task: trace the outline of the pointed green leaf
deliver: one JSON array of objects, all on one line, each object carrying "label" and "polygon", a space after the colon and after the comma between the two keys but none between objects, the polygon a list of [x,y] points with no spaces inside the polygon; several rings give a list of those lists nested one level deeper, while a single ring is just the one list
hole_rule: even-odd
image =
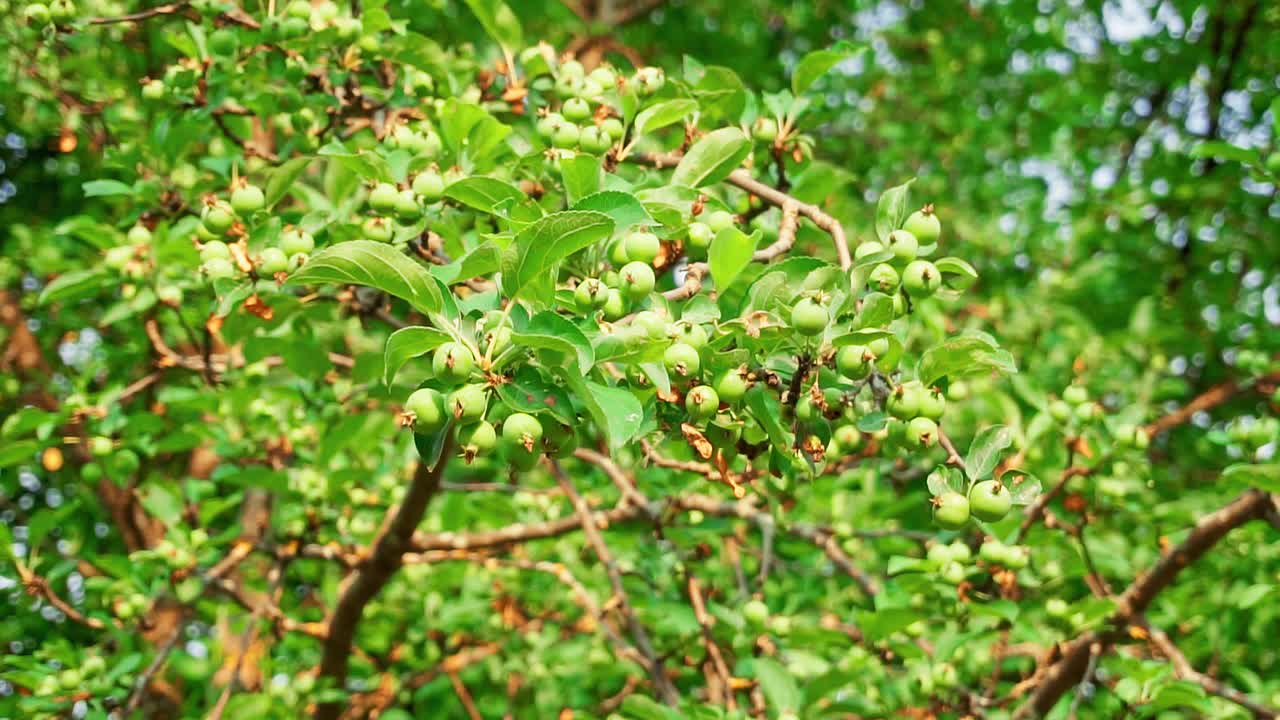
[{"label": "pointed green leaf", "polygon": [[282,199],[297,180],[308,168],[314,158],[310,156],[303,156],[290,159],[272,170],[268,176],[265,188],[266,208],[271,208]]},{"label": "pointed green leaf", "polygon": [[439,329],[423,326],[411,326],[396,331],[388,339],[384,352],[384,384],[390,386],[398,372],[408,360],[422,355],[449,341],[451,336]]},{"label": "pointed green leaf", "polygon": [[803,57],[797,65],[792,75],[792,92],[797,96],[801,95],[819,78],[840,62],[856,53],[866,52],[866,48],[855,49],[848,47],[838,47],[810,52]]},{"label": "pointed green leaf", "polygon": [[591,211],[565,211],[546,216],[523,229],[503,254],[503,290],[511,297],[517,297],[524,288],[570,255],[608,237],[614,229],[614,222],[607,214]]},{"label": "pointed green leaf", "polygon": [[584,197],[573,206],[574,210],[596,211],[609,216],[614,220],[615,228],[621,230],[636,225],[653,225],[657,224],[637,198],[629,193],[613,190],[606,190]]},{"label": "pointed green leaf", "polygon": [[575,396],[583,402],[596,425],[603,430],[610,447],[617,448],[625,445],[633,440],[643,421],[644,411],[638,399],[628,390],[589,381],[572,369],[560,368],[559,373]]},{"label": "pointed green leaf", "polygon": [[726,127],[707,134],[697,141],[680,161],[671,178],[672,184],[693,187],[700,187],[718,182],[726,177],[741,164],[751,151],[751,142],[741,130],[735,127]]},{"label": "pointed green leaf", "polygon": [[601,158],[584,153],[571,158],[561,158],[560,163],[560,169],[568,201],[571,206],[588,196],[599,191],[601,183]]},{"label": "pointed green leaf", "polygon": [[426,314],[439,311],[443,302],[436,282],[427,269],[387,244],[368,240],[354,240],[330,246],[313,255],[288,281],[293,284],[328,283],[351,284],[372,287],[409,302],[412,307]]},{"label": "pointed green leaf", "polygon": [[495,41],[509,50],[518,50],[524,48],[523,31],[518,18],[506,4],[500,0],[464,0],[475,15],[487,34]]},{"label": "pointed green leaf", "polygon": [[713,240],[708,255],[710,273],[718,291],[722,293],[729,288],[750,262],[755,251],[761,233],[758,229],[750,235],[745,234],[735,226],[729,226],[720,231]]},{"label": "pointed green leaf", "polygon": [[692,99],[681,98],[658,103],[643,110],[637,115],[634,125],[634,135],[639,136],[667,126],[680,121],[698,109],[698,103]]},{"label": "pointed green leaf", "polygon": [[878,200],[875,223],[877,236],[883,241],[894,230],[899,228],[905,219],[910,185],[915,181],[914,177],[902,184],[886,190]]},{"label": "pointed green leaf", "polygon": [[471,176],[450,184],[445,191],[445,196],[475,209],[488,213],[494,213],[496,208],[506,202],[522,203],[528,199],[526,195],[516,187],[502,180],[484,176]]},{"label": "pointed green leaf", "polygon": [[554,350],[576,359],[579,372],[585,375],[594,363],[594,349],[584,334],[569,320],[551,311],[543,311],[532,317],[526,327],[512,333],[511,338],[515,345],[529,348]]},{"label": "pointed green leaf", "polygon": [[1006,425],[995,425],[982,430],[974,438],[965,457],[964,466],[969,479],[977,481],[990,477],[1000,458],[1000,454],[1012,444],[1014,434]]}]

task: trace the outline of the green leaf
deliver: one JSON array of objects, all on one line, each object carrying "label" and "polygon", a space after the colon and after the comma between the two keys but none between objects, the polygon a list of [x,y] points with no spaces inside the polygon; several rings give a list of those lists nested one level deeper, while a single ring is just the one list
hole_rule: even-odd
[{"label": "green leaf", "polygon": [[893,298],[887,294],[873,292],[864,297],[856,318],[857,327],[861,329],[872,328],[885,328],[893,320],[895,315]]},{"label": "green leaf", "polygon": [[637,114],[634,125],[634,135],[639,136],[667,126],[680,121],[698,109],[698,103],[692,99],[681,98],[658,103],[647,108]]},{"label": "green leaf", "polygon": [[752,660],[752,668],[769,707],[781,712],[794,712],[800,709],[802,697],[800,690],[795,680],[780,663],[766,657],[757,657]]},{"label": "green leaf", "polygon": [[737,127],[726,127],[707,134],[697,141],[680,161],[671,178],[671,184],[693,187],[700,187],[718,182],[726,177],[741,164],[750,152],[752,143]]},{"label": "green leaf", "polygon": [[894,230],[900,227],[906,215],[909,188],[916,178],[912,178],[901,185],[886,190],[880,197],[877,204],[875,224],[877,236],[883,241]]},{"label": "green leaf", "polygon": [[514,344],[530,348],[554,350],[576,358],[579,372],[584,375],[588,372],[594,363],[594,349],[584,334],[570,321],[552,311],[545,311],[537,314],[531,319],[526,327],[512,333],[511,337]]},{"label": "green leaf", "polygon": [[649,698],[638,694],[630,694],[625,698],[620,707],[621,713],[629,720],[677,720],[682,717],[671,710]]},{"label": "green leaf", "polygon": [[132,194],[134,190],[132,186],[116,180],[104,179],[99,179],[86,182],[82,186],[86,197],[95,197],[121,195],[127,195]]},{"label": "green leaf", "polygon": [[782,408],[775,394],[765,389],[762,384],[758,383],[750,388],[745,396],[746,405],[755,419],[767,433],[772,444],[778,448],[789,448],[792,444],[792,433],[781,424]]},{"label": "green leaf", "polygon": [[364,150],[353,152],[349,150],[339,140],[333,140],[318,151],[318,155],[331,158],[343,165],[352,172],[365,180],[376,180],[382,182],[394,182],[393,174],[386,160],[376,153]]},{"label": "green leaf", "polygon": [[546,216],[523,229],[503,254],[503,289],[511,297],[517,297],[526,286],[572,254],[608,237],[614,229],[614,221],[607,214],[591,211],[565,211]]},{"label": "green leaf", "polygon": [[33,460],[35,454],[40,448],[39,444],[34,439],[14,442],[8,442],[0,450],[0,468],[7,467],[26,461]]},{"label": "green leaf", "polygon": [[606,190],[584,197],[573,206],[572,210],[594,211],[607,215],[613,219],[617,230],[621,230],[637,225],[653,225],[657,224],[637,198],[629,193],[613,190]]},{"label": "green leaf", "polygon": [[982,429],[972,441],[965,459],[965,469],[968,476],[971,480],[980,480],[989,478],[1000,458],[1000,454],[1012,444],[1013,436],[1011,429],[1003,425],[996,425]]},{"label": "green leaf", "polygon": [[[827,72],[841,61],[855,54],[855,50],[850,47],[838,47],[810,52],[803,57],[797,65],[792,75],[792,91],[794,95],[798,96],[805,92],[816,80]],[[860,53],[865,52],[867,48],[859,48],[856,52]]]},{"label": "green leaf", "polygon": [[978,278],[978,274],[971,264],[959,258],[951,257],[938,259],[934,264],[942,277],[943,283],[946,287],[957,290],[964,290],[970,287]]},{"label": "green leaf", "polygon": [[1227,467],[1222,474],[1223,479],[1242,482],[1262,490],[1273,493],[1280,493],[1280,463],[1257,464],[1247,463],[1239,463]]},{"label": "green leaf", "polygon": [[488,241],[476,247],[461,257],[446,265],[434,265],[427,268],[437,279],[446,284],[450,284],[489,274],[499,269],[503,251],[496,242]]},{"label": "green leaf", "polygon": [[509,50],[518,50],[524,48],[523,32],[518,18],[506,4],[500,0],[465,0],[466,4],[474,13],[487,34],[499,44]]},{"label": "green leaf", "polygon": [[940,344],[930,348],[923,353],[918,368],[918,377],[927,387],[945,376],[953,380],[964,376],[994,370],[1007,374],[1017,373],[1017,369],[1011,355],[997,345],[993,339],[981,334],[972,333],[947,339]]},{"label": "green leaf", "polygon": [[438,329],[424,326],[413,326],[397,330],[388,338],[384,352],[384,384],[390,386],[398,372],[409,359],[420,356],[451,340],[450,335]]},{"label": "green leaf", "polygon": [[525,366],[518,369],[508,382],[500,384],[496,388],[499,396],[513,410],[529,413],[549,412],[564,424],[573,425],[576,421],[572,402],[567,392],[560,386],[555,384],[532,367]]},{"label": "green leaf", "polygon": [[298,179],[309,167],[313,159],[310,155],[291,159],[272,170],[269,175],[265,187],[266,207],[271,208],[285,196],[289,190]]},{"label": "green leaf", "polygon": [[475,209],[491,214],[495,213],[495,209],[506,202],[521,203],[528,200],[527,196],[516,187],[502,180],[484,176],[469,176],[449,185],[445,191],[445,196]]},{"label": "green leaf", "polygon": [[567,368],[559,368],[560,375],[577,398],[581,400],[597,425],[604,430],[606,440],[611,448],[619,448],[629,443],[640,429],[644,416],[644,411],[638,399],[628,390],[589,381],[579,374]]},{"label": "green leaf", "polygon": [[601,183],[601,161],[599,157],[587,154],[579,154],[574,157],[560,159],[560,169],[569,205],[575,204],[584,198],[599,191]]},{"label": "green leaf", "polygon": [[1199,685],[1189,681],[1174,681],[1162,688],[1150,703],[1141,706],[1142,716],[1151,716],[1173,708],[1182,707],[1197,708],[1202,714],[1208,712],[1213,708],[1207,697],[1206,691]]},{"label": "green leaf", "polygon": [[761,233],[758,229],[749,236],[732,225],[720,231],[713,240],[708,253],[710,273],[718,291],[722,293],[729,288],[751,261]]},{"label": "green leaf", "polygon": [[289,284],[328,283],[351,284],[373,287],[408,302],[413,307],[426,315],[439,311],[443,303],[438,285],[432,275],[422,266],[387,244],[368,240],[354,240],[330,246],[316,253],[289,280]]},{"label": "green leaf", "polygon": [[1246,148],[1235,146],[1227,142],[1218,140],[1199,142],[1190,150],[1189,155],[1194,158],[1201,158],[1212,157],[1230,160],[1246,164],[1255,164],[1258,159],[1256,151]]},{"label": "green leaf", "polygon": [[921,611],[912,608],[900,607],[887,607],[869,611],[861,611],[856,613],[858,627],[862,629],[865,639],[870,642],[877,642],[903,629],[924,617]]},{"label": "green leaf", "polygon": [[82,269],[61,274],[44,288],[38,298],[38,304],[42,305],[62,301],[73,301],[94,295],[105,287],[115,282],[113,275],[99,268]]}]

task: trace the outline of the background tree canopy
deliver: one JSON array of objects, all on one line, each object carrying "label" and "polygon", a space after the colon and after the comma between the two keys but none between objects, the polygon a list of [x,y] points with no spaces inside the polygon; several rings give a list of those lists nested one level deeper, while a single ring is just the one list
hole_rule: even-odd
[{"label": "background tree canopy", "polygon": [[1280,699],[1280,466],[1274,457],[1280,437],[1280,7],[1260,1],[810,2],[633,0],[176,2],[0,0],[0,641],[0,717],[529,718],[1276,717]]}]

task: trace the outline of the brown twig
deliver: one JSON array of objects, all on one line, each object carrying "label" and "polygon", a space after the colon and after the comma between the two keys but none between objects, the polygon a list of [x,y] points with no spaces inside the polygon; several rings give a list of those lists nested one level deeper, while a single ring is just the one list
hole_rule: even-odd
[{"label": "brown twig", "polygon": [[613,600],[627,623],[634,645],[647,661],[649,675],[659,696],[667,704],[673,706],[677,704],[679,695],[668,677],[662,660],[655,651],[647,631],[634,611],[622,582],[622,574],[595,522],[595,518],[588,505],[557,463],[553,461],[549,464],[558,483],[571,501],[588,542],[606,571],[614,594]]},{"label": "brown twig", "polygon": [[[439,462],[432,467],[420,461],[405,497],[399,506],[389,511],[383,527],[373,542],[367,557],[346,582],[328,622],[328,636],[324,644],[319,676],[330,679],[336,689],[341,689],[346,679],[352,643],[365,606],[376,596],[401,566],[404,553],[410,549],[414,532],[432,498],[437,492],[451,452],[453,438],[446,438]],[[318,705],[316,713],[317,720],[336,720],[342,709],[342,702],[331,701]]]},{"label": "brown twig", "polygon": [[1079,682],[1087,670],[1093,645],[1100,643],[1104,649],[1124,633],[1126,626],[1142,616],[1155,597],[1175,579],[1180,572],[1207,552],[1231,530],[1249,521],[1263,516],[1272,503],[1269,494],[1256,490],[1248,490],[1224,507],[1202,518],[1183,542],[1162,558],[1150,571],[1136,579],[1117,600],[1115,609],[1109,617],[1109,627],[1084,633],[1061,647],[1061,658],[1038,675],[1028,687],[1035,687],[1032,695],[1017,711],[1015,718],[1041,717],[1047,714],[1064,694]]},{"label": "brown twig", "polygon": [[1270,385],[1280,383],[1280,372],[1273,372],[1262,376],[1254,382],[1241,383],[1233,379],[1217,384],[1194,398],[1182,407],[1159,418],[1144,428],[1148,435],[1153,437],[1170,429],[1190,421],[1196,413],[1207,410],[1227,402],[1238,394],[1260,385]]},{"label": "brown twig", "polygon": [[177,14],[191,6],[186,2],[176,2],[157,6],[144,10],[129,14],[105,17],[93,17],[84,21],[90,25],[102,25],[118,23],[136,22],[156,17]]},{"label": "brown twig", "polygon": [[[844,229],[837,220],[815,205],[801,202],[786,193],[756,179],[747,170],[739,168],[730,173],[726,181],[772,205],[785,209],[788,205],[792,205],[798,214],[808,219],[831,236],[841,268],[847,270],[853,265]],[[637,153],[627,157],[632,161],[660,168],[676,166],[683,157],[679,154]]]},{"label": "brown twig", "polygon": [[723,704],[730,710],[736,709],[737,704],[734,696],[731,673],[720,649],[713,636],[714,618],[707,612],[704,595],[699,582],[692,573],[688,573],[686,580],[686,591],[691,603],[695,617],[700,626],[709,661],[721,686]]},{"label": "brown twig", "polygon": [[1177,677],[1200,685],[1205,691],[1234,703],[1250,711],[1257,718],[1272,720],[1280,717],[1280,713],[1275,709],[1251,700],[1248,696],[1212,677],[1197,671],[1164,631],[1145,622],[1145,628],[1152,646],[1169,660]]}]

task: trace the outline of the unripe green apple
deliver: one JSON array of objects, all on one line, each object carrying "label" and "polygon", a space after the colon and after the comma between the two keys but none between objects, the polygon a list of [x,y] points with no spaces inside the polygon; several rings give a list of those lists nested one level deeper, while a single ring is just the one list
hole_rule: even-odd
[{"label": "unripe green apple", "polygon": [[556,148],[565,149],[571,149],[577,147],[579,143],[581,134],[577,125],[567,122],[561,124],[556,128],[552,138],[552,143]]},{"label": "unripe green apple", "polygon": [[700,255],[708,249],[714,237],[714,233],[706,223],[696,221],[689,224],[686,231],[687,235],[686,250],[693,251]]},{"label": "unripe green apple", "polygon": [[127,238],[128,242],[134,245],[146,245],[150,243],[152,239],[152,233],[147,227],[141,224],[136,224],[127,232]]},{"label": "unripe green apple", "polygon": [[443,428],[447,419],[445,412],[444,399],[439,392],[431,388],[422,388],[413,392],[405,402],[405,411],[413,415],[413,427],[415,432],[425,434],[437,432]]},{"label": "unripe green apple", "polygon": [[697,349],[685,343],[677,342],[669,346],[664,353],[664,363],[669,372],[675,373],[680,377],[694,377],[700,372],[700,356]]},{"label": "unripe green apple", "polygon": [[587,101],[578,97],[574,97],[565,101],[561,109],[561,113],[565,119],[573,123],[580,123],[591,116],[591,108]]},{"label": "unripe green apple", "polygon": [[424,202],[433,203],[443,198],[445,191],[445,183],[439,172],[433,169],[428,169],[418,174],[413,180],[412,189]]},{"label": "unripe green apple", "polygon": [[601,130],[607,134],[612,142],[618,142],[625,136],[625,127],[620,119],[616,117],[607,117],[600,125]]},{"label": "unripe green apple", "polygon": [[734,216],[727,211],[721,210],[710,212],[705,220],[706,225],[716,234],[736,224]]},{"label": "unripe green apple", "polygon": [[281,234],[279,241],[280,248],[290,257],[299,254],[308,254],[314,251],[315,241],[311,234],[297,227],[291,227],[284,230]]},{"label": "unripe green apple", "polygon": [[899,284],[899,274],[892,266],[887,263],[883,263],[873,267],[868,276],[868,283],[872,288],[884,293],[891,293],[895,292]]},{"label": "unripe green apple", "polygon": [[762,627],[767,623],[770,614],[767,605],[759,599],[752,599],[742,605],[742,613],[744,620],[753,626],[758,627]]},{"label": "unripe green apple", "polygon": [[941,276],[936,266],[927,260],[918,259],[909,263],[902,274],[902,283],[908,293],[915,297],[928,297],[937,291],[941,286]]},{"label": "unripe green apple", "polygon": [[896,230],[891,232],[887,238],[887,247],[894,253],[896,263],[909,263],[915,259],[919,249],[919,241],[915,235],[905,230]]},{"label": "unripe green apple", "polygon": [[468,424],[478,421],[483,418],[486,409],[488,396],[486,386],[479,384],[469,384],[461,387],[454,391],[449,397],[447,408],[456,421],[462,424]]},{"label": "unripe green apple", "polygon": [[850,380],[862,380],[870,374],[874,364],[874,356],[866,346],[858,345],[851,345],[840,348],[836,356],[836,366],[840,373]]},{"label": "unripe green apple", "polygon": [[624,292],[633,300],[641,300],[648,296],[653,290],[656,284],[656,279],[652,267],[643,262],[635,261],[626,264],[619,270]]},{"label": "unripe green apple", "polygon": [[[535,450],[543,435],[543,428],[541,423],[533,416],[523,413],[513,413],[504,420],[501,429],[501,436],[504,443],[509,447],[516,450],[522,450],[527,454],[537,455]],[[517,451],[516,455],[522,454]]]},{"label": "unripe green apple", "polygon": [[746,374],[745,368],[733,368],[722,374],[715,386],[718,395],[723,402],[731,404],[736,403],[744,397],[749,387],[749,383]]},{"label": "unripe green apple", "polygon": [[963,495],[953,491],[947,491],[935,499],[934,516],[935,522],[941,527],[948,530],[958,530],[964,527],[970,516],[969,500]]},{"label": "unripe green apple", "polygon": [[752,126],[752,135],[755,140],[762,142],[772,142],[777,138],[778,130],[778,126],[777,122],[774,118],[766,117],[758,117]]},{"label": "unripe green apple", "polygon": [[995,480],[986,480],[974,484],[969,492],[969,499],[970,509],[975,518],[988,522],[996,522],[1003,519],[1009,512],[1012,506],[1012,495],[1006,486]]},{"label": "unripe green apple", "polygon": [[608,289],[600,280],[593,278],[588,278],[579,283],[575,291],[575,303],[581,312],[589,312],[603,307],[608,299]]},{"label": "unripe green apple", "polygon": [[274,247],[267,247],[261,253],[259,259],[259,270],[263,273],[269,275],[274,275],[281,272],[286,272],[288,268],[288,257],[282,249]]},{"label": "unripe green apple", "polygon": [[470,349],[460,343],[454,342],[447,342],[436,349],[433,355],[432,366],[434,376],[444,382],[454,384],[463,382],[469,377],[474,367],[474,358]]},{"label": "unripe green apple", "polygon": [[246,183],[231,192],[230,204],[236,213],[249,214],[262,209],[266,203],[265,195],[262,189],[255,185]]},{"label": "unripe green apple", "polygon": [[932,419],[922,416],[911,419],[907,425],[907,437],[910,444],[914,446],[928,448],[936,444],[938,437],[938,427]]},{"label": "unripe green apple", "polygon": [[368,206],[376,212],[383,214],[389,214],[395,210],[398,195],[398,191],[394,184],[384,182],[376,184],[369,194],[368,201]]},{"label": "unripe green apple", "polygon": [[363,234],[366,239],[377,242],[391,242],[394,238],[394,226],[391,221],[382,217],[374,216],[366,219],[361,228]]},{"label": "unripe green apple", "polygon": [[791,325],[796,331],[805,336],[813,336],[821,334],[826,328],[830,321],[830,317],[827,308],[811,298],[804,298],[795,305],[791,314]]},{"label": "unripe green apple", "polygon": [[903,229],[913,234],[921,244],[930,244],[937,242],[940,235],[940,223],[930,204],[912,213],[904,223]]},{"label": "unripe green apple", "polygon": [[234,208],[227,202],[220,200],[216,200],[206,205],[202,214],[202,223],[207,230],[216,235],[224,234],[235,223],[236,215]]},{"label": "unripe green apple", "polygon": [[229,248],[226,243],[218,240],[212,240],[201,244],[199,251],[200,259],[206,262],[213,259],[231,260],[231,256]]},{"label": "unripe green apple", "polygon": [[624,241],[624,250],[628,260],[646,263],[652,263],[657,257],[661,249],[661,244],[657,236],[646,230],[639,230],[629,234]]},{"label": "unripe green apple", "polygon": [[697,421],[705,420],[715,415],[719,407],[719,399],[715,390],[709,386],[701,385],[690,390],[686,396],[686,410],[692,420]]},{"label": "unripe green apple", "polygon": [[606,152],[613,145],[613,140],[607,132],[601,128],[593,125],[589,125],[580,131],[579,145],[582,150],[588,153],[598,154]]},{"label": "unripe green apple", "polygon": [[615,321],[620,319],[626,315],[626,301],[622,293],[617,289],[611,287],[608,291],[606,300],[602,309],[602,314],[607,321]]}]

